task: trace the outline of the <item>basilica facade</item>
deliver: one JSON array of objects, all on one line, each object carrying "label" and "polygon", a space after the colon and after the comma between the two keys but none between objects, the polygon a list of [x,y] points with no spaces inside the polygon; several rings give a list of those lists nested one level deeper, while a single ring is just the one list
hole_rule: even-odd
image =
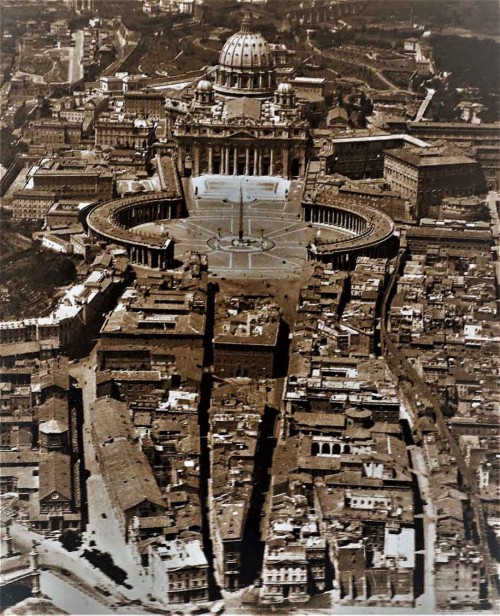
[{"label": "basilica facade", "polygon": [[227,40],[220,54],[219,63],[214,72],[214,82],[207,78],[198,81],[188,113],[178,118],[173,132],[177,145],[177,161],[181,175],[221,174],[226,175],[270,175],[281,176],[287,179],[304,176],[309,138],[309,124],[301,117],[301,109],[291,83],[283,82],[277,85],[274,61],[267,42],[260,33],[254,31],[249,16],[245,16],[242,21],[241,29]]}]

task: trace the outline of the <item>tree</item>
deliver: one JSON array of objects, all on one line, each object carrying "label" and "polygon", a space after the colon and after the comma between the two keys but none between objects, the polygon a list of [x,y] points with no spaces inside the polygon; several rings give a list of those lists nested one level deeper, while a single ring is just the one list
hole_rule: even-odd
[{"label": "tree", "polygon": [[62,532],[59,539],[61,543],[66,550],[70,552],[78,550],[82,543],[82,540],[79,534],[74,531],[75,530],[67,529]]}]

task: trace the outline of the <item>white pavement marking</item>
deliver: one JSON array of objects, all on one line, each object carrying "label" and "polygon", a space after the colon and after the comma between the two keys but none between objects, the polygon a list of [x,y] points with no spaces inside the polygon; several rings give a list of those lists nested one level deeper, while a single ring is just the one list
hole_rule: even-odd
[{"label": "white pavement marking", "polygon": [[[298,228],[296,228],[290,231],[286,231],[282,233],[275,234],[275,232],[272,232],[272,234],[270,234],[266,237],[271,237],[271,235],[275,238],[280,237],[284,237],[284,236],[299,232],[302,229]],[[290,227],[289,225],[288,229]]]},{"label": "white pavement marking", "polygon": [[300,264],[293,261],[288,258],[284,258],[280,256],[273,254],[272,254],[268,251],[267,253],[263,253],[266,257],[270,257],[280,261],[283,263],[284,262],[294,266],[295,267]]},{"label": "white pavement marking", "polygon": [[285,230],[290,227],[290,225],[293,223],[284,224],[284,225],[278,229],[273,230],[268,233],[266,233],[266,237],[269,238],[273,237],[276,233],[277,234],[279,235],[280,231]]},{"label": "white pavement marking", "polygon": [[194,227],[205,233],[210,237],[214,236],[213,235],[213,230],[201,226],[193,222],[188,219],[185,224],[188,226]]}]

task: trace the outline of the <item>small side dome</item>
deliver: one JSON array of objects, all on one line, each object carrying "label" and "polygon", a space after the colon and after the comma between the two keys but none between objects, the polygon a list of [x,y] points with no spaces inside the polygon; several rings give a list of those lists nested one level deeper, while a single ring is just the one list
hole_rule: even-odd
[{"label": "small side dome", "polygon": [[280,94],[292,94],[294,93],[294,89],[291,83],[287,82],[284,82],[280,83],[276,91]]},{"label": "small side dome", "polygon": [[198,82],[198,83],[196,87],[196,90],[202,92],[210,92],[214,89],[212,84],[209,80],[203,79]]}]

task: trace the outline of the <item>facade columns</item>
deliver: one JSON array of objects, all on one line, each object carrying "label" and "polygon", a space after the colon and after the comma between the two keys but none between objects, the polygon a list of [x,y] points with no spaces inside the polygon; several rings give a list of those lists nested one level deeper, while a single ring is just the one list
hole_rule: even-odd
[{"label": "facade columns", "polygon": [[289,159],[288,152],[287,148],[283,148],[282,151],[282,176],[288,178],[289,176]]},{"label": "facade columns", "polygon": [[213,173],[213,147],[211,146],[209,146],[208,151],[208,173],[211,174]]},{"label": "facade columns", "polygon": [[250,174],[250,148],[248,147],[246,147],[245,156],[245,175],[249,176]]},{"label": "facade columns", "polygon": [[270,151],[270,158],[269,175],[274,175],[274,150],[271,146]]},{"label": "facade columns", "polygon": [[262,150],[259,149],[258,152],[258,175],[261,176],[262,176],[262,162],[263,154]]},{"label": "facade columns", "polygon": [[225,175],[229,175],[230,171],[229,164],[229,159],[230,151],[228,146],[224,146],[224,173]]},{"label": "facade columns", "polygon": [[253,159],[253,175],[258,175],[257,158],[257,150],[255,147],[253,153],[254,154]]},{"label": "facade columns", "polygon": [[178,170],[182,177],[184,174],[185,167],[185,163],[184,156],[185,156],[184,152],[184,148],[180,145],[179,144],[178,151]]},{"label": "facade columns", "polygon": [[200,175],[200,149],[199,147],[195,147],[194,152],[194,173],[195,177]]},{"label": "facade columns", "polygon": [[234,157],[233,164],[233,175],[237,175],[238,173],[238,148],[239,147],[235,146],[233,148],[233,159]]}]

